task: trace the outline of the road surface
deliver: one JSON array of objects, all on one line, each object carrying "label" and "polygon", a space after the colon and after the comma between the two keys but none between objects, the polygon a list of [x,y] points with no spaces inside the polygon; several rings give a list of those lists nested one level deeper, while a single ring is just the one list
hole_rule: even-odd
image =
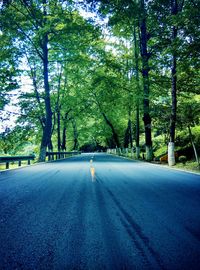
[{"label": "road surface", "polygon": [[139,269],[158,269],[181,270],[200,269],[200,176],[173,170],[142,162],[136,162],[105,154],[82,154],[82,155],[63,160],[0,173],[0,269],[95,269]]}]

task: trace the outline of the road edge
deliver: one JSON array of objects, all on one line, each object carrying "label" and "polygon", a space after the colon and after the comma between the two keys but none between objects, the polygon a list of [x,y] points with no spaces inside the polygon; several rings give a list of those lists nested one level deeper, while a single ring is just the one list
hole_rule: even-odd
[{"label": "road edge", "polygon": [[196,175],[200,176],[200,172],[198,173],[199,172],[194,172],[186,170],[181,169],[167,166],[168,165],[157,164],[153,163],[143,160],[136,160],[128,157],[120,156],[114,154],[110,154],[106,153],[109,155],[116,156],[122,158],[127,159],[131,161],[137,162],[141,162],[155,166],[159,166],[172,171],[174,170],[187,173]]},{"label": "road edge", "polygon": [[[38,162],[33,164],[22,166],[15,168],[8,169],[2,170],[0,170],[0,174],[6,172],[17,170],[25,168],[29,167],[27,168],[43,164],[51,163],[56,162],[62,160],[68,159],[74,157],[73,155],[68,157],[65,158],[54,160],[42,162]],[[75,155],[78,156],[82,154],[77,154],[79,155]]]}]

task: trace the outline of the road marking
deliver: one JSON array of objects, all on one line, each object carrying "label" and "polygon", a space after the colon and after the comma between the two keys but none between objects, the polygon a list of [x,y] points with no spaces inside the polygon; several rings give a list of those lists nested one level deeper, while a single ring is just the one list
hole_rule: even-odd
[{"label": "road marking", "polygon": [[92,182],[96,181],[95,180],[95,169],[92,165],[90,168],[91,178],[92,176]]}]

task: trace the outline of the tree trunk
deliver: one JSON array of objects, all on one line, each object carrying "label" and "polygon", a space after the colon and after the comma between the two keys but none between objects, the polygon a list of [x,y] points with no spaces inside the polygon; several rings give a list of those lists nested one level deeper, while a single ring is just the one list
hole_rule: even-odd
[{"label": "tree trunk", "polygon": [[61,139],[60,124],[60,118],[61,114],[60,113],[61,109],[60,98],[60,90],[61,86],[62,70],[62,66],[60,72],[61,73],[59,73],[57,93],[56,112],[57,110],[57,146],[58,152],[60,152],[61,146]]},{"label": "tree trunk", "polygon": [[129,140],[130,148],[134,147],[133,146],[133,140],[132,127],[132,123],[130,118],[129,121]]},{"label": "tree trunk", "polygon": [[57,147],[59,153],[61,149],[61,141],[60,126],[60,111],[58,108],[57,115]]},{"label": "tree trunk", "polygon": [[141,48],[142,68],[143,84],[144,94],[144,98],[143,102],[144,108],[144,114],[143,118],[145,130],[145,134],[146,154],[146,160],[150,161],[151,159],[152,161],[153,154],[152,149],[151,128],[151,119],[150,115],[149,96],[149,59],[150,55],[147,50],[147,44],[148,38],[146,26],[146,12],[145,7],[144,0],[141,0],[141,7],[142,17],[140,26],[141,36]]},{"label": "tree trunk", "polygon": [[67,121],[69,121],[69,117],[68,119],[69,114],[71,111],[71,109],[69,109],[65,114],[63,118],[62,116],[63,121],[63,125],[62,140],[61,148],[64,152],[65,149],[65,152],[67,148],[66,143],[66,137],[67,125]]},{"label": "tree trunk", "polygon": [[67,147],[66,149],[66,126],[64,126],[63,129],[62,138],[62,142],[61,147],[62,151],[66,151]]},{"label": "tree trunk", "polygon": [[[177,74],[176,70],[177,64],[177,56],[176,49],[173,48],[172,58],[171,73],[171,89],[172,105],[170,123],[170,140],[168,150],[168,162],[169,166],[171,166],[175,165],[175,148],[174,144],[175,140],[176,117],[177,105]],[[171,15],[173,16],[177,15],[178,11],[178,5],[177,0],[171,0]],[[172,28],[172,43],[174,46],[174,42],[177,37],[178,30],[177,27],[173,25]]]},{"label": "tree trunk", "polygon": [[78,150],[78,133],[75,119],[72,119],[73,132],[74,136],[74,143],[73,150]]},{"label": "tree trunk", "polygon": [[50,141],[48,145],[48,150],[53,152],[53,146],[51,138]]},{"label": "tree trunk", "polygon": [[139,116],[140,106],[139,98],[140,94],[139,76],[139,59],[138,46],[136,34],[136,27],[134,24],[134,42],[135,60],[135,76],[137,85],[136,96],[136,159],[139,159],[140,153],[140,148],[139,144],[140,140],[140,125],[139,120],[140,114]]},{"label": "tree trunk", "polygon": [[139,143],[140,139],[140,132],[139,117],[139,106],[137,106],[136,109],[136,159],[139,159],[140,155],[140,147]]},{"label": "tree trunk", "polygon": [[124,148],[128,148],[130,144],[131,149],[133,145],[132,144],[132,124],[130,119],[129,118],[127,128],[125,132],[124,141]]},{"label": "tree trunk", "polygon": [[192,132],[190,126],[188,126],[189,134],[190,138],[193,148],[195,156],[196,161],[198,165],[199,170],[200,168],[200,164],[198,155],[195,144],[194,143]]},{"label": "tree trunk", "polygon": [[42,106],[41,99],[38,88],[37,81],[36,68],[35,61],[32,68],[31,62],[28,56],[26,55],[30,70],[33,86],[36,99],[37,102],[39,107],[40,113],[39,117],[38,117],[42,127],[43,128],[45,123],[45,119],[44,112]]},{"label": "tree trunk", "polygon": [[111,129],[112,131],[113,138],[117,148],[121,147],[120,146],[119,139],[117,134],[112,124],[107,117],[103,111],[102,114],[106,122]]},{"label": "tree trunk", "polygon": [[44,81],[45,97],[44,95],[45,103],[45,124],[43,130],[42,138],[41,142],[39,158],[39,162],[41,162],[45,161],[46,155],[46,150],[49,143],[51,139],[52,123],[52,114],[50,98],[50,91],[48,73],[48,37],[47,33],[44,37],[43,46],[42,48],[43,52],[43,71]]}]

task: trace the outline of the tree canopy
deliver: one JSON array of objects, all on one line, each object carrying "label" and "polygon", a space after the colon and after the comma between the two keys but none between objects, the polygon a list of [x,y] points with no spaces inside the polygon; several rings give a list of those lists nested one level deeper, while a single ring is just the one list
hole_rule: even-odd
[{"label": "tree canopy", "polygon": [[[158,149],[169,143],[168,156],[172,157],[168,162],[173,165],[174,152],[179,145],[180,133],[189,127],[188,138],[191,138],[192,129],[199,126],[200,80],[200,25],[199,14],[200,4],[199,0],[147,1],[141,0],[111,1],[103,0],[95,1],[91,0],[83,1],[39,0],[4,0],[0,7],[0,75],[0,102],[1,120],[15,97],[19,113],[17,120],[14,127],[7,126],[6,130],[1,130],[0,140],[1,152],[5,154],[12,154],[28,150],[39,155],[39,161],[44,161],[47,149],[60,151],[81,149],[85,151],[105,150],[109,148],[133,148],[136,154],[135,158],[140,158],[140,151],[145,151],[146,160],[152,160]],[[194,139],[198,153],[200,148],[199,141]],[[21,81],[27,81],[27,85],[22,85]],[[199,131],[195,132],[195,138],[199,136]],[[13,97],[12,92],[18,93]]]}]

